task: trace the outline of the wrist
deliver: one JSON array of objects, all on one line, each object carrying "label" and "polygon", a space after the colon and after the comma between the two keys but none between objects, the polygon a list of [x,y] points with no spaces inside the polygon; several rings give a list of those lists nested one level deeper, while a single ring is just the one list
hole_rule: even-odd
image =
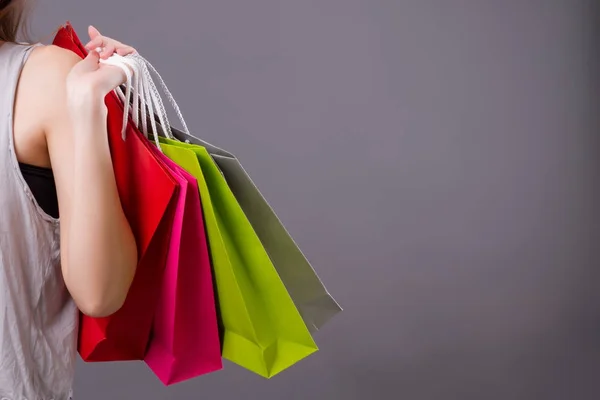
[{"label": "wrist", "polygon": [[72,99],[69,103],[69,114],[73,125],[75,129],[79,130],[87,128],[90,126],[97,126],[100,124],[106,124],[106,120],[108,112],[103,98],[87,96],[84,96]]},{"label": "wrist", "polygon": [[69,109],[72,115],[75,116],[83,113],[98,114],[104,112],[106,109],[104,102],[105,96],[102,91],[92,85],[82,83],[77,84],[68,84],[67,91],[67,97]]}]

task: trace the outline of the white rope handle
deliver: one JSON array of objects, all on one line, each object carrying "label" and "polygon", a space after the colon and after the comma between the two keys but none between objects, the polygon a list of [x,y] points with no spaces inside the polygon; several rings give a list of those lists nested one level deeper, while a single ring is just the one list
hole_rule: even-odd
[{"label": "white rope handle", "polygon": [[137,76],[136,84],[134,89],[138,96],[137,100],[134,97],[134,122],[139,128],[139,124],[137,120],[139,113],[137,109],[138,104],[141,104],[141,121],[143,133],[148,137],[148,133],[147,121],[150,120],[152,133],[156,142],[159,147],[158,131],[155,118],[148,118],[146,111],[153,117],[155,114],[155,107],[162,126],[166,126],[170,135],[170,126],[167,119],[165,109],[159,94],[147,70],[146,66],[134,57],[123,57],[124,62],[129,64],[135,69]]},{"label": "white rope handle", "polygon": [[[134,53],[123,57],[115,54],[107,60],[100,60],[109,64],[117,65],[123,68],[122,63],[128,66],[134,71],[132,80],[128,78],[126,85],[127,92],[133,91],[133,104],[132,117],[134,125],[139,128],[139,122],[138,117],[141,110],[141,117],[142,131],[148,138],[147,120],[149,119],[153,136],[157,145],[161,151],[158,136],[158,131],[154,115],[157,116],[165,137],[174,140],[178,140],[172,133],[171,128],[166,110],[160,94],[153,80],[152,73],[157,77],[162,90],[175,112],[186,134],[211,146],[211,144],[191,134],[180,109],[172,94],[161,76],[151,63],[138,53]],[[125,114],[124,118],[127,118],[129,111],[130,98],[128,94],[123,94],[121,88],[117,88],[116,93],[125,104]],[[149,112],[151,118],[147,118],[146,110]]]},{"label": "white rope handle", "polygon": [[[205,143],[210,146],[215,146],[191,134],[190,130],[189,130],[179,106],[178,105],[169,89],[161,76],[151,63],[142,56],[136,53],[128,56],[139,60],[141,64],[145,65],[145,67],[155,75],[158,80],[162,90],[175,112],[183,128],[185,134],[193,138]],[[159,119],[167,137],[174,140],[179,140],[173,136],[163,107],[164,119],[167,125],[163,121],[159,113]],[[150,72],[145,77],[154,89],[160,100],[160,96],[153,81]]]},{"label": "white rope handle", "polygon": [[[118,87],[114,90],[124,104],[122,135],[124,141],[126,137],[126,128],[128,121],[129,114],[131,109],[132,119],[135,126],[139,129],[140,106],[141,104],[141,114],[142,132],[147,138],[149,135],[147,124],[148,119],[146,113],[146,106],[150,115],[154,115],[154,106],[165,109],[158,95],[154,95],[151,85],[144,76],[149,74],[144,64],[139,63],[139,61],[131,58],[121,56],[117,54],[114,54],[106,60],[101,60],[102,63],[119,67],[125,71],[127,78],[125,83],[126,87],[126,94],[123,94],[122,88]],[[158,129],[153,117],[150,121],[153,137],[158,149],[162,152],[158,135]],[[132,90],[134,95],[133,102],[133,110],[131,107],[131,94]],[[133,75],[130,71],[133,70]]]},{"label": "white rope handle", "polygon": [[161,76],[151,63],[139,54],[138,53],[137,57],[149,70],[153,72],[158,79],[160,85],[165,95],[174,109],[176,114],[178,118],[181,123],[185,133],[191,136],[191,134],[188,128],[181,111],[172,94]]},{"label": "white rope handle", "polygon": [[[132,58],[138,62],[142,69],[143,73],[143,77],[144,89],[148,91],[145,98],[154,103],[157,109],[157,115],[166,137],[172,139],[173,137],[170,124],[168,118],[168,116],[160,95],[155,85],[151,75],[142,57],[133,53]],[[154,115],[152,112],[151,121],[155,121]]]},{"label": "white rope handle", "polygon": [[126,129],[128,117],[128,113],[127,108],[130,102],[131,94],[132,77],[133,73],[129,66],[117,58],[111,58],[106,60],[100,60],[104,63],[108,65],[112,65],[121,68],[124,72],[126,76],[126,94],[123,100],[126,108],[123,117],[121,134],[124,141],[126,138]]},{"label": "white rope handle", "polygon": [[[122,57],[121,61],[130,65],[136,72],[136,80],[134,84],[134,111],[133,109],[134,124],[139,127],[139,121],[137,120],[139,113],[137,109],[138,104],[142,104],[141,113],[142,132],[146,135],[148,135],[147,123],[148,119],[146,113],[146,106],[150,115],[154,115],[154,109],[156,108],[163,130],[166,130],[167,137],[172,137],[165,108],[161,98],[144,63],[131,55],[130,56]],[[155,122],[152,118],[150,121],[155,139],[158,130]],[[122,92],[119,87],[117,91],[122,100],[127,97],[122,94]]]},{"label": "white rope handle", "polygon": [[147,118],[146,112],[146,108],[144,105],[142,108],[142,120],[145,125],[149,119],[151,125],[152,131],[156,144],[160,149],[160,145],[158,135],[158,131],[155,119],[153,117],[155,113],[154,110],[154,105],[156,101],[155,97],[152,94],[148,84],[147,80],[140,77],[142,83],[142,87],[143,99],[148,99],[149,95],[149,101],[147,101],[148,109],[151,118]]}]

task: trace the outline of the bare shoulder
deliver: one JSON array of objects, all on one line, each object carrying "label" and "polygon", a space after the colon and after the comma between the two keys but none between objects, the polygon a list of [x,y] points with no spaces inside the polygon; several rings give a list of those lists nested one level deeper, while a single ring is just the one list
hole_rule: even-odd
[{"label": "bare shoulder", "polygon": [[45,135],[48,128],[65,115],[66,109],[66,79],[71,69],[80,59],[77,55],[70,51],[54,46],[38,46],[33,50],[24,66],[20,77],[15,101],[14,120],[14,130],[15,148],[19,161],[41,166],[49,166],[49,161]]},{"label": "bare shoulder", "polygon": [[62,115],[66,104],[66,81],[69,73],[73,66],[82,59],[71,51],[52,45],[35,47],[29,57],[22,72],[19,87],[20,96],[24,99],[28,99],[29,109],[37,109],[38,115],[49,117],[56,115]]},{"label": "bare shoulder", "polygon": [[49,109],[61,105],[60,99],[65,96],[66,88],[66,80],[69,73],[73,66],[81,60],[79,56],[68,50],[52,45],[35,47],[29,57],[23,69],[19,85],[22,97],[28,97],[33,101],[37,100],[42,103],[37,105]]},{"label": "bare shoulder", "polygon": [[47,78],[52,77],[57,78],[62,77],[66,77],[73,66],[82,59],[80,57],[71,51],[52,45],[36,47],[32,52],[26,65],[26,68],[37,76]]},{"label": "bare shoulder", "polygon": [[34,49],[30,58],[49,63],[55,67],[73,65],[82,59],[73,52],[69,50],[53,45],[46,45],[44,46],[39,46]]}]

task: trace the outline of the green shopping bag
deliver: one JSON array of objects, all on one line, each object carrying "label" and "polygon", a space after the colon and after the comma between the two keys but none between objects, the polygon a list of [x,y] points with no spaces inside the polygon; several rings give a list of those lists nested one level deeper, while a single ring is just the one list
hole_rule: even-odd
[{"label": "green shopping bag", "polygon": [[195,177],[198,181],[217,291],[218,307],[224,330],[223,341],[223,357],[268,379],[318,350],[309,331],[261,243],[214,161],[204,147],[161,138],[161,147],[166,155]]}]

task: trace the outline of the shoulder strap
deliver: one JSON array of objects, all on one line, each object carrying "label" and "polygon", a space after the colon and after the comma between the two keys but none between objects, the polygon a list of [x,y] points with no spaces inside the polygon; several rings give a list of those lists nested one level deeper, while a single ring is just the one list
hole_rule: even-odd
[{"label": "shoulder strap", "polygon": [[4,117],[8,113],[12,114],[18,81],[22,70],[32,50],[40,44],[27,45],[11,43],[5,43],[0,46],[0,74],[3,78],[0,81],[0,111]]}]

